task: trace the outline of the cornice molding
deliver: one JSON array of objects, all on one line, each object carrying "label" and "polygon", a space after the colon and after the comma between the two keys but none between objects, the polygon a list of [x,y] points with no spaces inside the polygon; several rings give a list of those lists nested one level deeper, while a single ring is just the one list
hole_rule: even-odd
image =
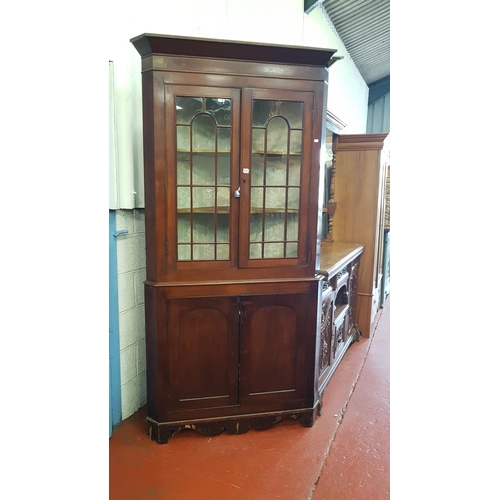
[{"label": "cornice molding", "polygon": [[338,134],[339,133],[347,126],[347,124],[334,114],[331,111],[327,110],[326,115],[326,124],[327,128],[333,132]]},{"label": "cornice molding", "polygon": [[386,138],[389,134],[353,134],[349,135],[341,135],[337,138],[336,149],[337,151],[346,150],[380,150],[384,147]]}]

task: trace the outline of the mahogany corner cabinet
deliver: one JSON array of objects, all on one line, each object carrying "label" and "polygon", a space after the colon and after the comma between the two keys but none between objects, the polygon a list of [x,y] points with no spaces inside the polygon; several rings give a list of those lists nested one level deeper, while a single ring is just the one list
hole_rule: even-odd
[{"label": "mahogany corner cabinet", "polygon": [[[334,358],[349,343],[357,328],[349,320],[349,292],[363,247],[354,244],[336,252],[334,262],[320,262],[321,245],[319,192],[322,181],[321,149],[324,145],[328,68],[336,59],[332,50],[144,34],[130,40],[142,57],[142,75],[147,273],[145,287],[147,379],[147,417],[150,439],[165,444],[175,432],[188,428],[209,435],[244,432],[251,428],[264,429],[287,417],[299,418],[304,426],[312,426],[321,408],[321,393],[335,365]],[[333,283],[342,287],[342,306],[336,307]],[[345,277],[330,275],[337,263],[347,273]]]}]

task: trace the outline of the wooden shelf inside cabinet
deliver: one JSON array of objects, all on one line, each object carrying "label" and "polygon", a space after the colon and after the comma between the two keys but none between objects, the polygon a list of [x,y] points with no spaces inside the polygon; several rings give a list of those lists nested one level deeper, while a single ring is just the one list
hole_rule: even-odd
[{"label": "wooden shelf inside cabinet", "polygon": [[336,305],[334,313],[334,322],[337,322],[338,319],[346,315],[348,308],[349,310],[349,305],[347,304],[343,304],[345,305]]},{"label": "wooden shelf inside cabinet", "polygon": [[282,155],[291,156],[301,156],[303,152],[297,152],[277,151],[268,151],[266,152],[262,150],[252,150],[253,155],[254,154],[259,154],[263,155],[265,154],[268,156],[284,156]]},{"label": "wooden shelf inside cabinet", "polygon": [[299,213],[298,209],[273,208],[267,208],[264,210],[260,208],[251,208],[249,212],[253,214],[266,213],[280,213],[297,214]]},{"label": "wooden shelf inside cabinet", "polygon": [[178,149],[177,152],[179,154],[183,154],[187,155],[191,154],[198,155],[212,155],[216,153],[218,154],[229,155],[231,151],[227,150],[196,150],[182,149]]},{"label": "wooden shelf inside cabinet", "polygon": [[[216,150],[218,151],[210,150],[197,150],[179,149],[176,151],[180,154],[194,154],[205,155],[217,153],[220,154],[229,155],[231,152],[228,150]],[[284,156],[282,155],[291,156],[301,156],[302,152],[273,151],[256,150],[252,150],[252,154],[258,154],[262,155],[266,154],[268,156]]]},{"label": "wooden shelf inside cabinet", "polygon": [[177,209],[177,214],[191,214],[189,213],[198,214],[229,214],[229,207],[224,206],[222,207],[199,207],[191,209],[189,208]]},{"label": "wooden shelf inside cabinet", "polygon": [[[215,207],[200,207],[192,209],[187,208],[183,209],[178,209],[177,212],[179,214],[186,214],[190,213],[197,214],[215,214],[217,211],[217,214],[229,214],[229,207],[225,206],[226,207],[217,207],[217,210],[215,212]],[[272,208],[267,208],[264,210],[261,208],[251,208],[249,212],[253,214],[266,213],[280,213],[297,214],[299,213],[298,209]]]}]

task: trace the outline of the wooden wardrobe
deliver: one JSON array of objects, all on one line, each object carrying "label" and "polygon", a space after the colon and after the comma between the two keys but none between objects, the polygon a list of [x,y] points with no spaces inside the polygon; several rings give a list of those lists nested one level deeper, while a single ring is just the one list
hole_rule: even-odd
[{"label": "wooden wardrobe", "polygon": [[384,224],[386,180],[389,156],[388,134],[362,134],[358,135],[340,135],[335,138],[333,146],[336,157],[335,175],[334,179],[336,208],[333,218],[332,229],[334,242],[357,243],[364,245],[363,257],[359,268],[357,298],[357,325],[362,335],[368,337],[372,335],[375,316],[380,307],[380,298],[383,270]]}]

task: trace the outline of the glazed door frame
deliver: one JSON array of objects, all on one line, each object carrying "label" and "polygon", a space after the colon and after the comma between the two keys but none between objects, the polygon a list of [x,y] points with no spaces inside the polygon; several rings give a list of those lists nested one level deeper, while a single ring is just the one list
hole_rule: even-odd
[{"label": "glazed door frame", "polygon": [[[242,93],[242,130],[241,151],[247,154],[241,156],[240,183],[241,192],[240,205],[240,227],[246,230],[240,230],[239,253],[239,268],[290,267],[305,266],[310,259],[307,237],[308,230],[307,226],[309,206],[309,191],[310,183],[314,97],[314,93],[310,91],[281,90],[261,88],[243,88]],[[268,167],[267,162],[268,152],[268,134],[266,125],[263,156],[264,168],[262,187],[254,187],[253,174],[254,167],[253,158],[255,151],[253,136],[253,129],[262,128],[254,126],[256,122],[254,115],[254,101],[273,101],[277,103],[302,103],[303,107],[301,134],[300,159],[300,184],[291,186],[290,175],[291,165],[291,138],[288,138],[288,153],[283,155],[285,160],[286,179],[280,181],[280,186],[267,186],[265,178]],[[262,223],[265,224],[266,194],[272,190],[280,190],[284,192],[287,201],[283,208],[284,214],[288,214],[289,193],[293,190],[300,189],[298,209],[297,254],[295,258],[264,258],[251,258],[250,245],[256,245],[261,243],[252,243],[251,230],[252,213],[255,209],[252,199],[252,189],[262,189],[263,204]],[[262,246],[275,244],[265,238],[265,228],[262,228]],[[284,240],[283,244],[286,250],[288,234],[284,228]],[[280,117],[280,112],[267,121]],[[289,137],[293,132],[289,123]],[[286,219],[284,225],[286,229]]]},{"label": "glazed door frame", "polygon": [[[166,158],[167,170],[166,174],[167,182],[166,192],[167,236],[168,246],[167,267],[170,271],[176,269],[211,268],[237,268],[238,236],[238,199],[233,196],[238,187],[238,177],[240,150],[240,89],[225,87],[215,87],[165,84],[165,143],[176,147],[166,147]],[[171,117],[177,117],[176,97],[187,97],[200,98],[204,101],[210,99],[231,99],[230,131],[229,174],[228,218],[229,242],[229,258],[225,260],[196,259],[179,260],[178,255],[179,242],[178,217],[178,189],[190,190],[192,207],[196,202],[193,198],[194,190],[213,189],[217,194],[219,189],[216,177],[213,186],[194,185],[192,170],[190,186],[180,187],[181,181],[178,177],[178,156],[179,149],[177,128],[183,126],[177,123],[177,119],[167,119]],[[196,153],[191,142],[191,154],[187,153],[191,158],[191,169],[193,169],[194,158]],[[193,207],[190,212],[191,226],[194,226],[194,217],[202,214],[195,214]],[[212,244],[217,248],[217,240]],[[216,173],[218,166],[218,158],[216,164]],[[198,113],[199,116],[208,113]],[[191,246],[195,245],[191,239]],[[214,212],[216,218],[218,213]],[[196,232],[192,227],[191,231]],[[219,209],[214,207],[215,211]]]}]

